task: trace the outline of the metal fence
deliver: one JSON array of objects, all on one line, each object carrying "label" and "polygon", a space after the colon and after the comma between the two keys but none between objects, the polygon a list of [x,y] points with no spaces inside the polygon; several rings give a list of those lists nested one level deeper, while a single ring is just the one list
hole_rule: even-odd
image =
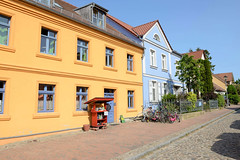
[{"label": "metal fence", "polygon": [[218,109],[218,100],[209,100],[209,108],[212,109]]}]

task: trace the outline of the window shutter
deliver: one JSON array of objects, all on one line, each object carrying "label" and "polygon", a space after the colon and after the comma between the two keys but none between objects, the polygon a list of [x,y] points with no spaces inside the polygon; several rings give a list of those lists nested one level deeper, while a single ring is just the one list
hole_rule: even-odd
[{"label": "window shutter", "polygon": [[162,83],[158,82],[158,101],[161,101],[161,94],[162,96],[161,91],[161,84]]},{"label": "window shutter", "polygon": [[164,83],[162,83],[162,95],[164,95]]},{"label": "window shutter", "polygon": [[152,86],[153,88],[152,82],[153,81],[149,80],[149,102],[152,102],[153,101],[153,97]]},{"label": "window shutter", "polygon": [[154,52],[154,66],[157,66],[157,59],[156,52]]}]

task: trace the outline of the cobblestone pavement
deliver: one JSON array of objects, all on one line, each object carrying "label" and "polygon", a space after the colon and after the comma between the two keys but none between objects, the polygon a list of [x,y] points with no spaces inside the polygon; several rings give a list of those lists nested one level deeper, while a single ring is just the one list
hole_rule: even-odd
[{"label": "cobblestone pavement", "polygon": [[190,160],[197,159],[215,159],[213,160],[220,159],[235,159],[240,160],[240,110],[237,112],[232,114],[210,125],[199,130],[192,134],[174,142],[164,147],[150,153],[141,159],[147,160],[170,159],[192,159]]}]

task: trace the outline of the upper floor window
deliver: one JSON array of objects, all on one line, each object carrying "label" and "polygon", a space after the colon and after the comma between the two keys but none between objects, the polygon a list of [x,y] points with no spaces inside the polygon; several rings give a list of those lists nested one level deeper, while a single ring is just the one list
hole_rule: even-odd
[{"label": "upper floor window", "polygon": [[154,34],[154,37],[153,38],[158,41],[160,42],[160,38],[158,34]]},{"label": "upper floor window", "polygon": [[47,6],[50,6],[50,0],[34,0],[36,1]]},{"label": "upper floor window", "polygon": [[84,87],[76,87],[76,110],[78,111],[87,110],[87,104],[83,104],[86,102],[87,102],[88,96],[88,88]]},{"label": "upper floor window", "polygon": [[156,61],[156,52],[154,50],[150,50],[150,65],[153,66],[157,66]]},{"label": "upper floor window", "polygon": [[106,66],[111,67],[113,67],[113,51],[115,51],[109,48],[106,48]]},{"label": "upper floor window", "polygon": [[129,54],[127,54],[127,70],[129,71],[133,71],[133,56]]},{"label": "upper floor window", "polygon": [[78,39],[77,46],[77,60],[87,62],[88,60],[88,42],[83,40]]},{"label": "upper floor window", "polygon": [[5,97],[4,99],[5,95],[5,83],[7,82],[3,81],[0,81],[0,114],[3,114],[4,110],[4,101]]},{"label": "upper floor window", "polygon": [[41,31],[41,47],[40,52],[43,53],[49,54],[52,55],[56,55],[56,46],[57,36],[57,32],[44,28],[42,28]]},{"label": "upper floor window", "polygon": [[54,107],[55,91],[55,85],[41,84],[39,84],[38,101],[38,112],[54,112]]},{"label": "upper floor window", "polygon": [[162,69],[167,70],[167,59],[166,55],[162,54]]},{"label": "upper floor window", "polygon": [[93,9],[93,24],[101,28],[104,28],[104,14],[100,11],[96,9]]},{"label": "upper floor window", "polygon": [[166,83],[164,83],[163,86],[164,95],[168,94],[168,84]]},{"label": "upper floor window", "polygon": [[134,91],[128,91],[128,108],[134,108]]},{"label": "upper floor window", "polygon": [[0,15],[0,44],[3,45],[8,45],[9,38],[10,22],[10,18],[2,15]]}]

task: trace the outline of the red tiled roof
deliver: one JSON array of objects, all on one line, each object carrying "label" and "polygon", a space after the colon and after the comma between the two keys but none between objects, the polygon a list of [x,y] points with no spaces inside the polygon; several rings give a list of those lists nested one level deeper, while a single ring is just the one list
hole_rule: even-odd
[{"label": "red tiled roof", "polygon": [[133,27],[126,23],[122,21],[121,21],[118,19],[108,14],[107,13],[107,17],[108,17],[123,27],[129,31],[136,36],[137,36],[136,32],[135,32],[131,29],[133,29]]},{"label": "red tiled roof", "polygon": [[197,51],[188,53],[184,53],[183,55],[187,54],[189,56],[193,56],[193,59],[197,60],[202,58],[203,53],[204,55],[204,50],[199,50],[201,51]]},{"label": "red tiled roof", "polygon": [[141,36],[147,33],[152,27],[157,21],[158,23],[158,20],[156,20],[151,22],[135,27],[131,29],[136,32],[139,36]]},{"label": "red tiled roof", "polygon": [[224,80],[224,76],[227,76],[227,80],[225,81],[234,81],[233,73],[231,72],[227,73],[225,73],[213,74],[219,77]]},{"label": "red tiled roof", "polygon": [[64,9],[69,11],[75,13],[74,10],[75,9],[77,9],[77,7],[69,3],[62,0],[55,0],[55,2],[64,8]]},{"label": "red tiled roof", "polygon": [[216,78],[222,82],[225,83],[225,80],[215,74],[212,74],[212,76]]}]

